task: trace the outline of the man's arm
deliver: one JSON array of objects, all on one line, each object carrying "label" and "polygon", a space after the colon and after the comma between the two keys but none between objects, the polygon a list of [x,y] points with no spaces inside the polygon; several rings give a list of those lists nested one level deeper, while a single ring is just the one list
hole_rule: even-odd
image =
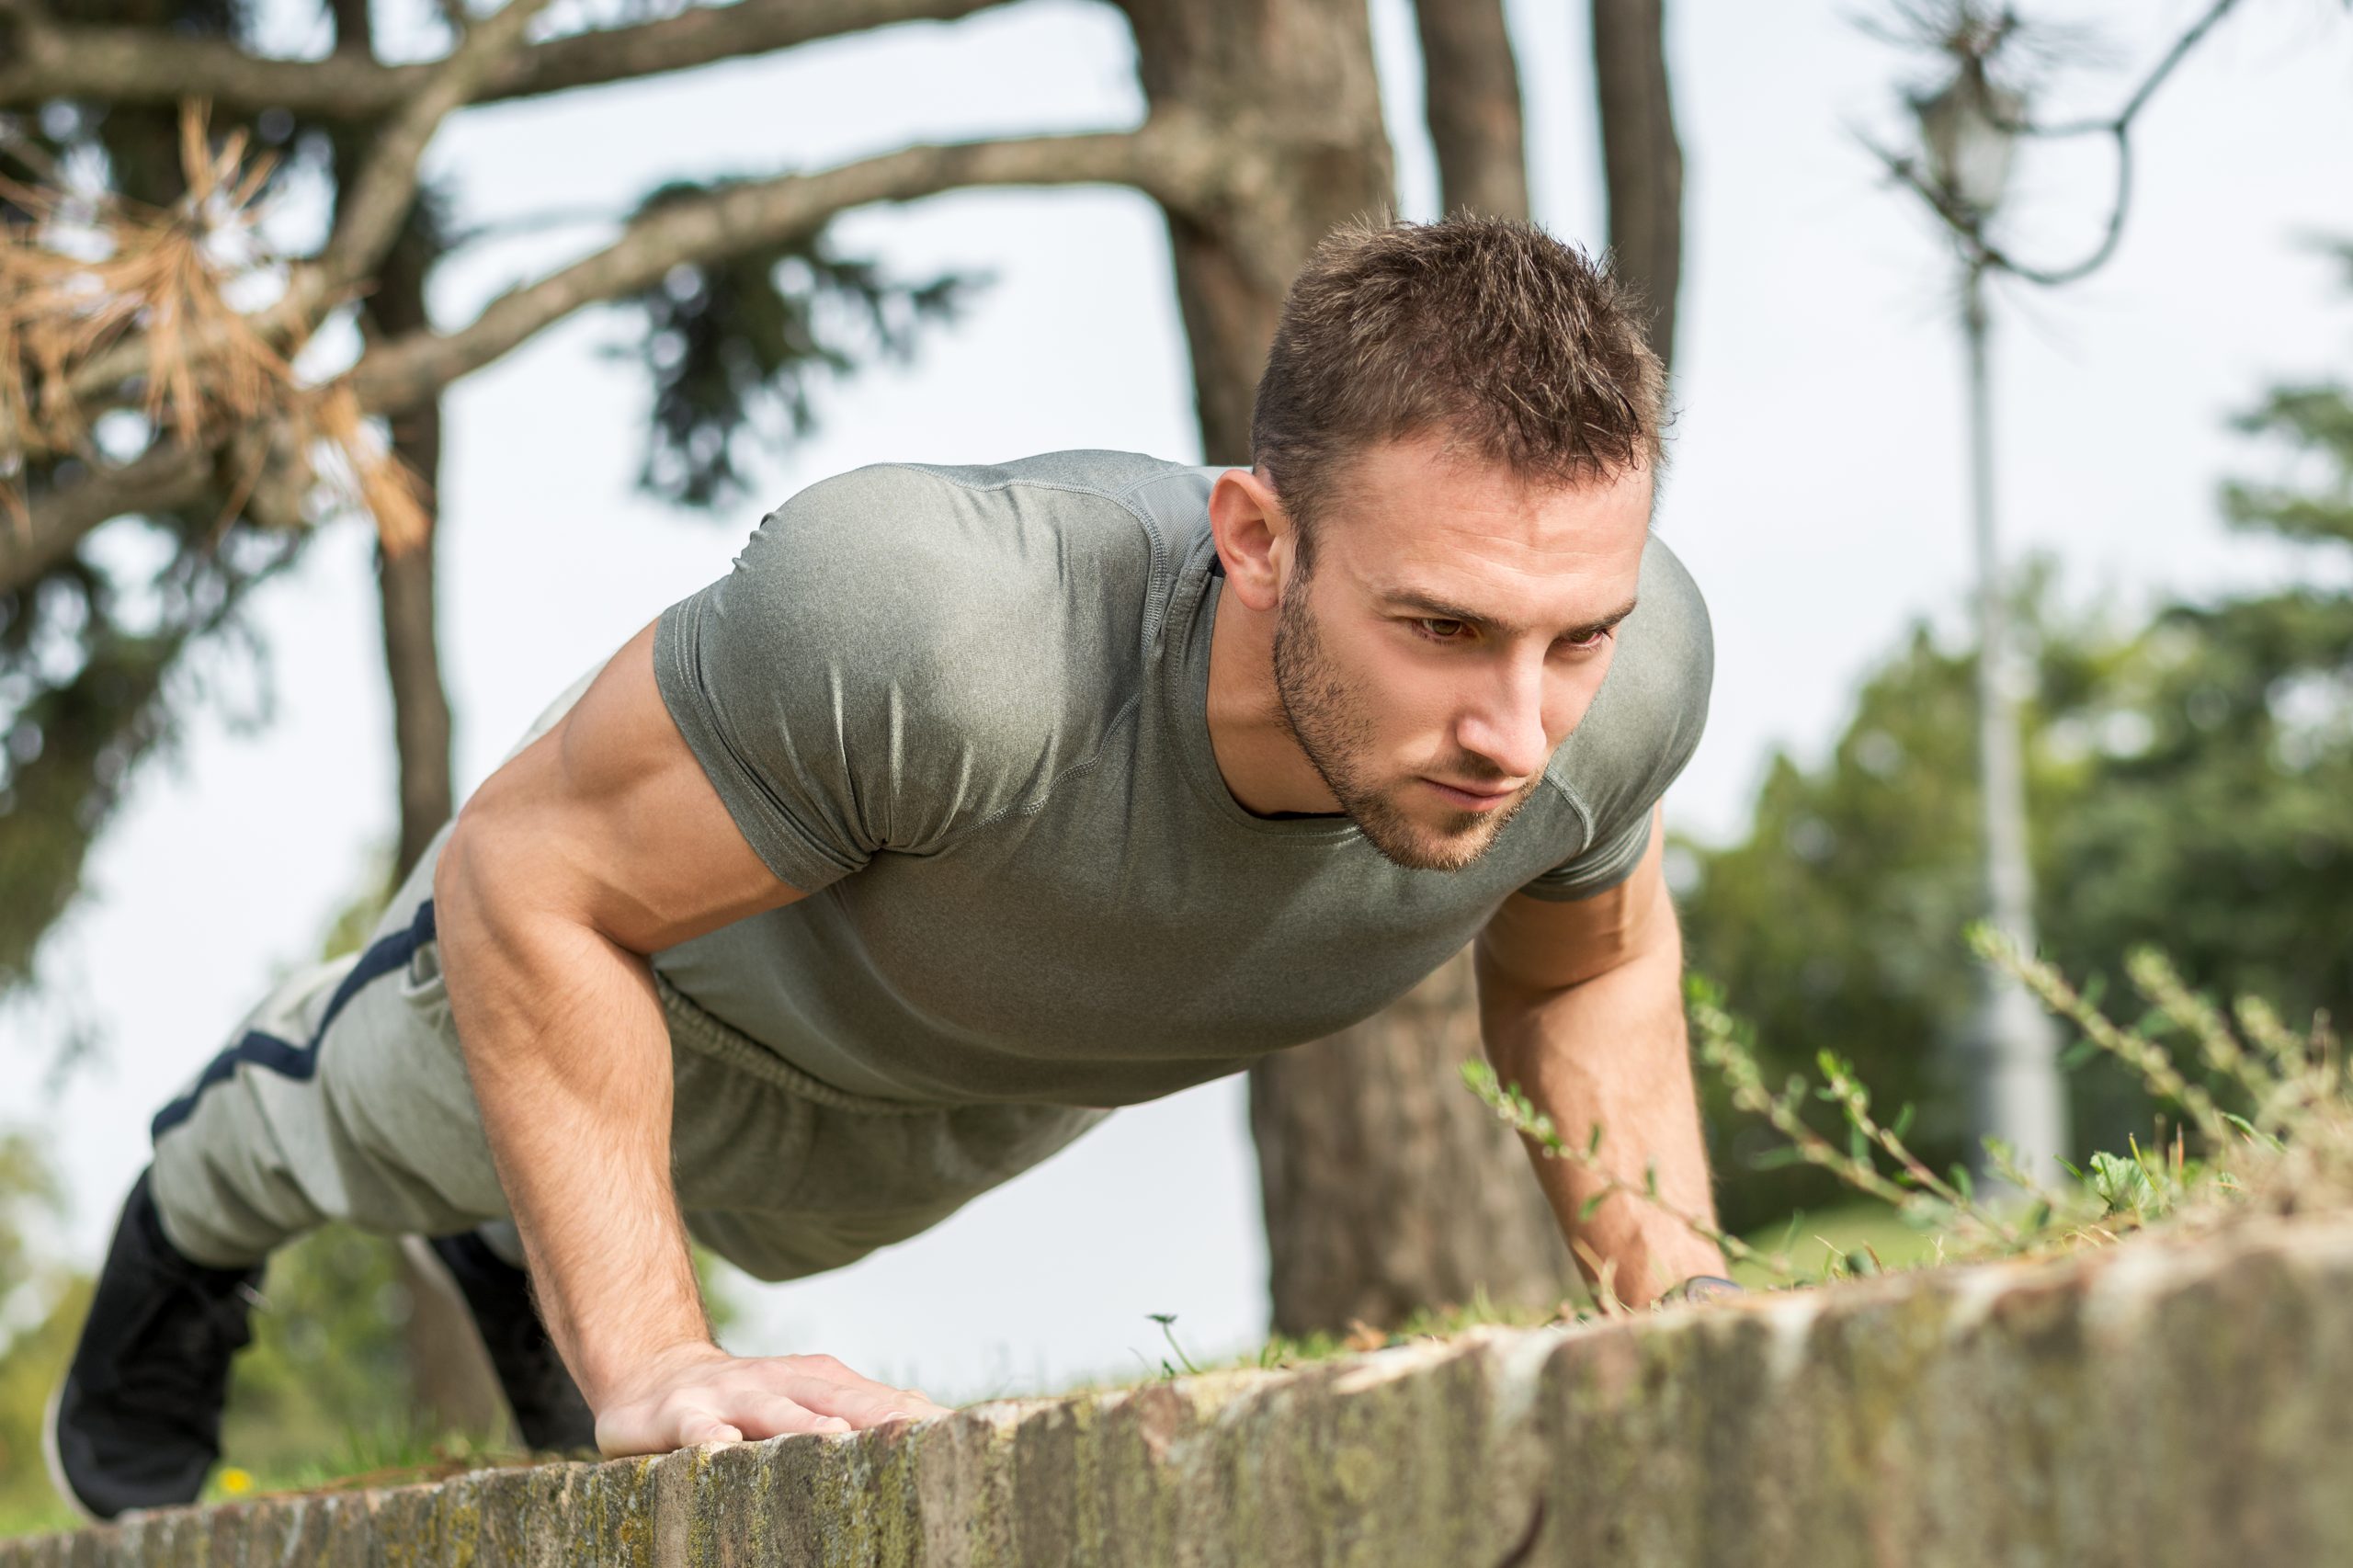
[{"label": "man's arm", "polygon": [[858,1427],[938,1411],[922,1396],[866,1381],[825,1356],[734,1359],[712,1344],[670,1176],[672,1046],[645,955],[798,898],[750,848],[670,718],[654,682],[650,626],[622,648],[559,723],[490,777],[465,807],[437,866],[434,891],[441,962],[472,1086],[549,1329],[596,1415],[598,1447],[608,1455],[660,1451],[701,1442]]},{"label": "man's arm", "polygon": [[[1662,871],[1662,832],[1654,812],[1650,846],[1632,874],[1620,885],[1581,901],[1553,902],[1514,894],[1493,917],[1475,946],[1483,1030],[1488,1054],[1500,1079],[1521,1088],[1572,1147],[1584,1148],[1596,1123],[1603,1129],[1598,1161],[1618,1181],[1639,1189],[1653,1168],[1663,1202],[1713,1225],[1714,1212],[1691,1075],[1682,1000],[1680,937]],[[1726,1273],[1719,1248],[1638,1194],[1618,1193],[1580,1223],[1581,1207],[1607,1186],[1603,1176],[1571,1159],[1544,1159],[1530,1146],[1539,1179],[1589,1276],[1595,1260],[1615,1264],[1611,1284],[1621,1301],[1643,1305],[1691,1277]]]}]

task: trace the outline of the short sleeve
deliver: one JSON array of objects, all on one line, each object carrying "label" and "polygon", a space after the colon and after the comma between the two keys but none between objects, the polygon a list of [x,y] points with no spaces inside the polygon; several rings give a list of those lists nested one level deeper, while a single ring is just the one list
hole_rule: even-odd
[{"label": "short sleeve", "polygon": [[1654,538],[1646,548],[1636,610],[1622,625],[1613,664],[1586,718],[1555,754],[1546,782],[1564,794],[1590,829],[1579,852],[1523,885],[1521,892],[1562,903],[1592,897],[1626,881],[1649,847],[1654,808],[1695,753],[1704,730],[1712,682],[1713,638],[1704,601],[1688,572],[1664,543]]},{"label": "short sleeve", "polygon": [[807,489],[764,519],[726,576],[662,613],[654,642],[656,682],[669,713],[747,842],[782,881],[814,892],[888,852],[927,853],[970,824],[1011,809],[1054,767],[1062,734],[1059,672],[1069,667],[1068,626],[1054,584],[1025,567],[1041,552],[1023,547],[1019,520],[919,470],[889,466],[857,471]]}]

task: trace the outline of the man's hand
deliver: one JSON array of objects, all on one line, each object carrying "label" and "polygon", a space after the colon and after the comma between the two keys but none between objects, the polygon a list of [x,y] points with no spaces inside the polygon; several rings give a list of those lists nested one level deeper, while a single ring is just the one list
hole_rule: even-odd
[{"label": "man's hand", "polygon": [[[1518,894],[1506,901],[1479,939],[1476,954],[1483,1029],[1490,1059],[1502,1081],[1518,1085],[1572,1148],[1583,1150],[1598,1124],[1600,1172],[1570,1158],[1537,1159],[1537,1173],[1587,1276],[1608,1269],[1613,1292],[1630,1306],[1646,1304],[1688,1277],[1724,1275],[1722,1253],[1677,1213],[1713,1226],[1714,1213],[1691,1076],[1682,1001],[1680,937],[1662,872],[1662,830],[1654,815],[1650,847],[1625,882],[1585,900],[1550,903]],[[1613,1180],[1624,1188],[1588,1213],[1586,1207]],[[1659,1204],[1639,1197],[1654,1176]]]},{"label": "man's hand", "polygon": [[736,1358],[710,1345],[688,1344],[649,1359],[592,1397],[599,1451],[611,1457],[664,1451],[716,1441],[752,1440],[796,1433],[836,1433],[865,1429],[897,1420],[920,1420],[948,1413],[919,1392],[891,1387],[864,1378],[828,1355]]}]

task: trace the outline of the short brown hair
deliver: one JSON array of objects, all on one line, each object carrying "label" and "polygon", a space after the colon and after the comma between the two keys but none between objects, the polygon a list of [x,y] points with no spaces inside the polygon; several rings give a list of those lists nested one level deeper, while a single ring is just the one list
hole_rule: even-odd
[{"label": "short brown hair", "polygon": [[1370,444],[1439,430],[1530,481],[1563,483],[1610,477],[1639,463],[1655,467],[1662,456],[1665,379],[1629,291],[1583,253],[1523,222],[1466,214],[1434,223],[1360,222],[1336,231],[1318,246],[1288,291],[1253,411],[1253,462],[1302,528],[1326,501],[1345,462]]}]

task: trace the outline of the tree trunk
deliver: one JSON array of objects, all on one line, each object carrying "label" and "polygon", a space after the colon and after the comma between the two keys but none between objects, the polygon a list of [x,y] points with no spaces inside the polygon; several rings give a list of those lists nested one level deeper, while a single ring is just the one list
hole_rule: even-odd
[{"label": "tree trunk", "polygon": [[[438,492],[442,412],[438,398],[391,422],[392,449],[425,483],[426,538],[400,554],[377,553],[386,673],[392,708],[399,822],[394,886],[405,876],[453,810],[450,711],[438,656],[436,545],[438,538]],[[396,1252],[400,1281],[412,1306],[403,1331],[414,1403],[420,1415],[437,1429],[495,1435],[507,1427],[504,1396],[464,1302],[420,1271],[408,1248]],[[374,330],[393,335],[424,325],[423,270],[395,252],[367,312]]]},{"label": "tree trunk", "polygon": [[1518,1139],[1460,1084],[1460,1066],[1481,1051],[1472,966],[1466,950],[1386,1011],[1339,1036],[1265,1061],[1252,1076],[1251,1114],[1269,1233],[1275,1328],[1288,1335],[1345,1328],[1354,1321],[1392,1327],[1419,1308],[1466,1302],[1481,1292],[1494,1302],[1548,1308],[1573,1289],[1574,1265]]},{"label": "tree trunk", "polygon": [[[439,533],[438,493],[441,454],[442,410],[438,397],[391,421],[392,450],[423,481],[427,530],[423,540],[398,555],[379,551],[378,568],[386,670],[392,707],[399,824],[394,883],[404,877],[453,812],[451,713],[438,653],[437,554]],[[368,312],[378,332],[395,336],[429,325],[424,304],[424,259],[405,239],[386,261]]]},{"label": "tree trunk", "polygon": [[[396,886],[453,810],[450,711],[438,656],[435,565],[442,417],[438,399],[391,423],[392,449],[418,475],[425,488],[426,539],[397,557],[378,551],[379,585],[387,676],[393,712],[399,835],[392,885]],[[494,1373],[463,1300],[422,1271],[408,1246],[395,1250],[396,1275],[410,1305],[403,1334],[415,1408],[430,1428],[484,1435],[506,1432],[509,1415]],[[413,332],[429,324],[424,285],[438,250],[428,214],[421,207],[410,212],[361,312],[361,332],[371,340]],[[373,51],[369,0],[332,0],[339,48]],[[335,136],[335,162],[339,191],[367,144],[368,130],[361,128]]]},{"label": "tree trunk", "polygon": [[1501,0],[1417,0],[1416,12],[1425,66],[1426,119],[1438,165],[1442,210],[1527,220],[1529,214],[1520,90]]},{"label": "tree trunk", "polygon": [[1284,291],[1316,242],[1352,217],[1384,215],[1392,207],[1392,176],[1371,51],[1370,24],[1362,0],[1122,0],[1138,39],[1140,77],[1152,106],[1187,108],[1255,150],[1267,183],[1214,211],[1165,210],[1178,295],[1191,356],[1206,461],[1247,464],[1251,406]]},{"label": "tree trunk", "polygon": [[[1399,1320],[1416,1307],[1464,1301],[1482,1287],[1497,1299],[1550,1303],[1573,1272],[1518,1144],[1458,1083],[1457,1065],[1478,1044],[1467,961],[1459,959],[1396,1007],[1339,1037],[1267,1058],[1251,1072],[1251,1122],[1261,1166],[1276,1329],[1287,1333]],[[1390,210],[1392,178],[1364,6],[1335,0],[1129,0],[1147,97],[1239,130],[1264,154],[1277,187],[1252,191],[1246,212],[1168,212],[1178,293],[1191,349],[1205,455],[1212,462],[1249,461],[1248,415],[1285,288],[1318,240],[1343,221]]]},{"label": "tree trunk", "polygon": [[1594,0],[1590,14],[1608,204],[1608,241],[1617,275],[1637,289],[1646,302],[1651,345],[1664,365],[1672,366],[1680,268],[1682,155],[1675,131],[1664,41],[1664,0]]}]

